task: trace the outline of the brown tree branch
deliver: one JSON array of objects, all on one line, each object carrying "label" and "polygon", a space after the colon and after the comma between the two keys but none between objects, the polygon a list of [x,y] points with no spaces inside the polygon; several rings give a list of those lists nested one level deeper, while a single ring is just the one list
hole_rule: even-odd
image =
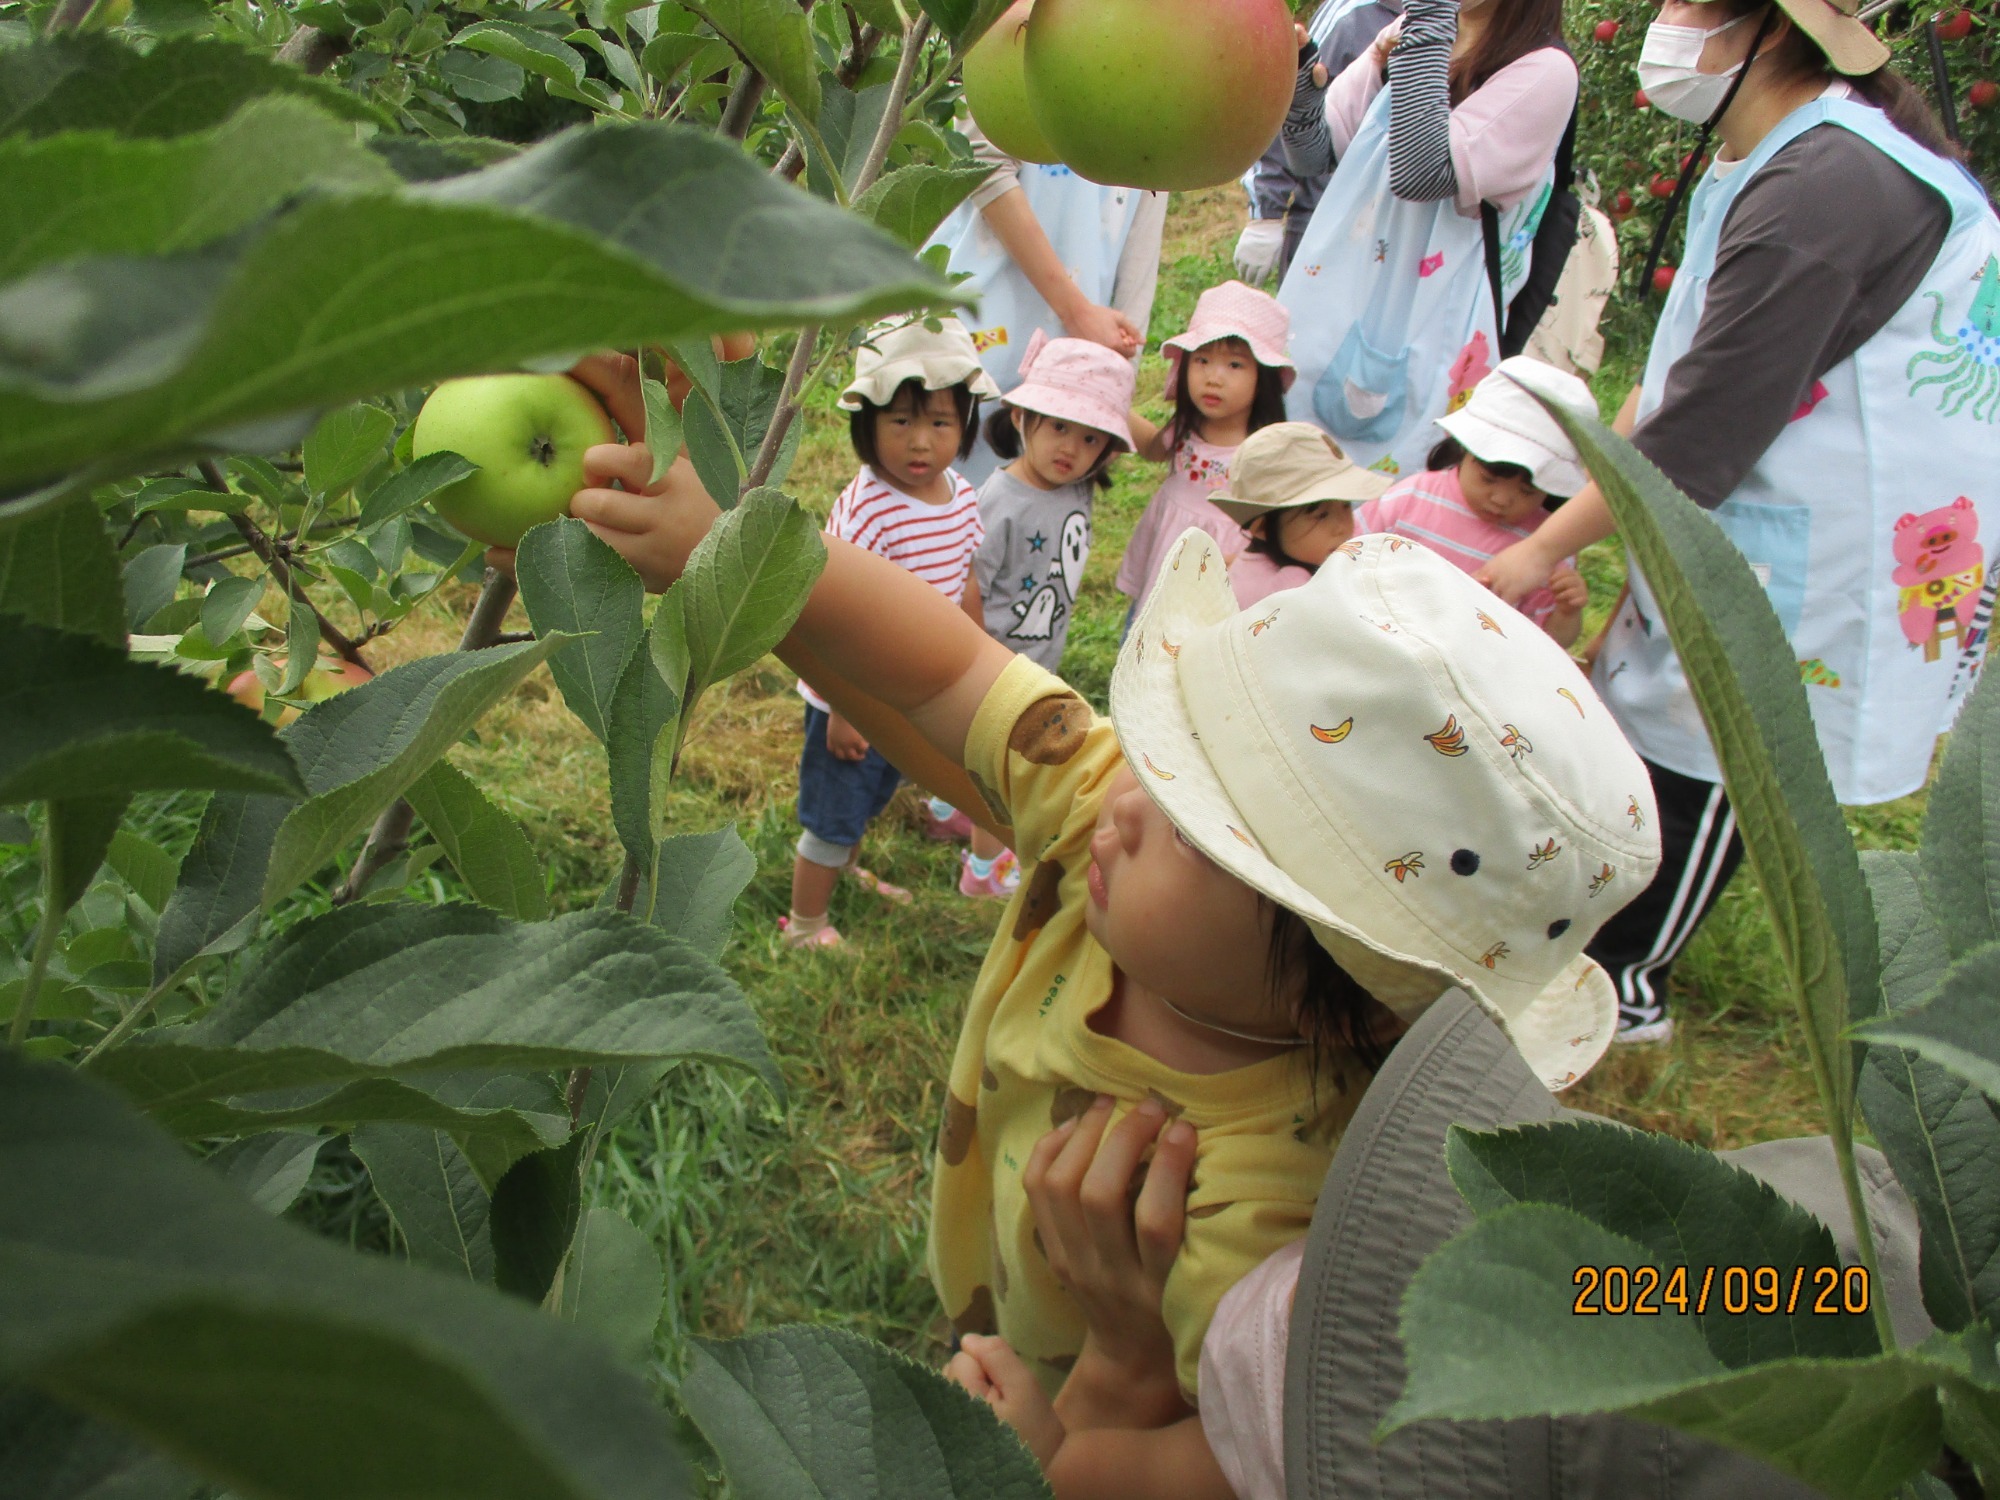
[{"label": "brown tree branch", "polygon": [[762,103],[766,88],[766,80],[755,68],[746,65],[727,101],[720,120],[719,131],[726,137],[740,142],[745,139]]},{"label": "brown tree branch", "polygon": [[[321,637],[332,650],[346,661],[372,672],[357,643],[340,630],[314,605],[273,541],[244,511],[230,513],[230,521],[249,548],[266,566],[293,606],[303,608],[312,615]],[[222,494],[229,494],[227,480],[214,460],[203,459],[197,465],[210,488]]]},{"label": "brown tree branch", "polygon": [[310,25],[300,25],[276,53],[278,61],[297,65],[306,73],[314,75],[322,73],[351,49],[348,40],[330,34]]}]

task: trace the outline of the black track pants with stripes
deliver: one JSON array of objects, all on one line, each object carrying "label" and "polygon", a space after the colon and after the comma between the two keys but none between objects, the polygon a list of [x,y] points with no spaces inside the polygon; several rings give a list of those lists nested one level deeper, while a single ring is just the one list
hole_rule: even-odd
[{"label": "black track pants with stripes", "polygon": [[1720,784],[1689,777],[1647,762],[1658,807],[1663,864],[1651,885],[1601,929],[1586,951],[1606,970],[1616,988],[1623,1025],[1655,1021],[1665,1013],[1669,978],[1674,962],[1726,886],[1744,851],[1727,795]]}]

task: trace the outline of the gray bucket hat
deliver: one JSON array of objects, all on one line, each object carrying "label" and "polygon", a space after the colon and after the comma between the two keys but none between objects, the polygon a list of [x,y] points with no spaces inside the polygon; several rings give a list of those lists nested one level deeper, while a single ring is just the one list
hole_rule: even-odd
[{"label": "gray bucket hat", "polygon": [[[1424,1259],[1472,1218],[1445,1171],[1444,1142],[1451,1123],[1478,1128],[1587,1117],[1559,1107],[1496,1026],[1463,992],[1453,990],[1427,1011],[1397,1045],[1366,1094],[1336,1153],[1309,1232],[1292,1315],[1285,1383],[1285,1468],[1289,1500],[1738,1500],[1810,1500],[1818,1493],[1753,1459],[1654,1425],[1613,1417],[1417,1423],[1375,1445],[1372,1436],[1402,1391],[1406,1370],[1398,1331],[1402,1294]],[[1918,1232],[1914,1212],[1880,1152],[1858,1147],[1858,1165],[1877,1236],[1885,1291],[1900,1342],[1916,1342],[1929,1330],[1918,1282]],[[1858,1257],[1829,1141],[1817,1137],[1773,1142],[1721,1154],[1826,1222],[1846,1262]]]}]

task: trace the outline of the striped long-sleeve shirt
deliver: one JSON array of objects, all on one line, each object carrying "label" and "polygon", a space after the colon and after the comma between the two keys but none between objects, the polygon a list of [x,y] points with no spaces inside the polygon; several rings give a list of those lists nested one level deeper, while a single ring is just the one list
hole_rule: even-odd
[{"label": "striped long-sleeve shirt", "polygon": [[[1475,573],[1495,554],[1532,534],[1547,517],[1539,512],[1528,526],[1510,525],[1487,520],[1474,512],[1467,503],[1455,468],[1419,473],[1396,484],[1383,495],[1355,508],[1355,534],[1396,533],[1429,547],[1467,573]],[[1555,596],[1544,587],[1526,596],[1516,608],[1538,624],[1546,624],[1555,607]]]},{"label": "striped long-sleeve shirt", "polygon": [[[826,531],[887,559],[922,578],[956,604],[962,603],[972,560],[985,536],[975,489],[953,469],[946,472],[952,498],[936,506],[914,498],[880,478],[870,467],[864,466],[835,502]],[[830,705],[802,681],[798,691],[813,706],[830,711]]]}]

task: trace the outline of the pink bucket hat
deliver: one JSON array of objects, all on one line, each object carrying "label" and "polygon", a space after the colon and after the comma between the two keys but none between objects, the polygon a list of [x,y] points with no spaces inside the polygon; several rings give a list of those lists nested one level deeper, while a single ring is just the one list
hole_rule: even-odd
[{"label": "pink bucket hat", "polygon": [[1165,392],[1170,401],[1175,395],[1182,356],[1220,339],[1236,336],[1248,344],[1258,364],[1279,370],[1283,388],[1288,391],[1297,372],[1287,353],[1290,323],[1289,311],[1273,297],[1234,279],[1201,293],[1186,331],[1164,341],[1161,351],[1170,363]]},{"label": "pink bucket hat", "polygon": [[1039,328],[1031,336],[1019,370],[1021,383],[1001,399],[1009,406],[1074,423],[1106,433],[1127,452],[1134,448],[1127,419],[1134,395],[1135,373],[1133,363],[1106,347],[1087,340],[1065,337],[1051,339]]}]

